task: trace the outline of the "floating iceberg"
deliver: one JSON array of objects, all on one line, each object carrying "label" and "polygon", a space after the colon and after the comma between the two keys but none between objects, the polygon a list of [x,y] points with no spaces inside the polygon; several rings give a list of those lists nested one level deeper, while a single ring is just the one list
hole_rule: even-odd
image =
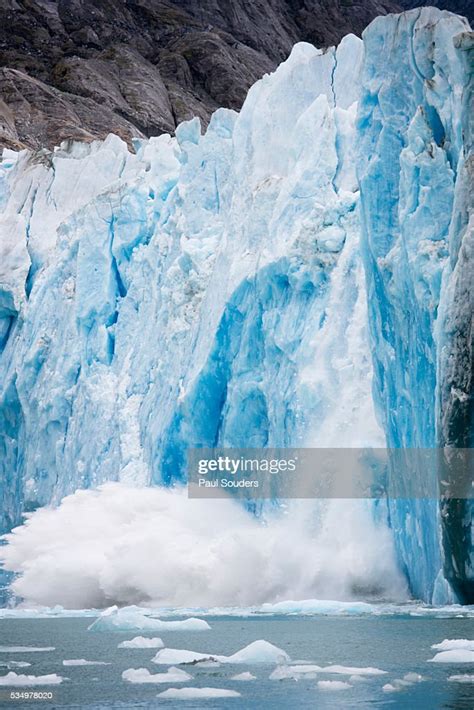
[{"label": "floating iceberg", "polygon": [[141,636],[137,636],[130,640],[126,640],[118,644],[118,648],[136,649],[149,648],[163,648],[164,644],[161,638],[157,637],[149,638]]},{"label": "floating iceberg", "polygon": [[179,689],[171,688],[158,694],[158,698],[183,700],[194,699],[234,698],[240,697],[240,693],[236,691],[219,688],[210,688],[206,687],[202,688],[195,688],[189,687]]},{"label": "floating iceberg", "polygon": [[350,684],[346,682],[340,681],[320,680],[317,684],[318,688],[325,691],[333,691],[346,690],[352,688]]},{"label": "floating iceberg", "polygon": [[25,675],[17,674],[14,672],[9,672],[4,676],[0,676],[0,686],[35,686],[56,685],[61,683],[64,679],[60,676],[56,674],[42,675],[43,676]]},{"label": "floating iceberg", "polygon": [[455,648],[453,649],[439,652],[431,659],[429,659],[429,662],[438,663],[474,663],[474,650],[463,648]]},{"label": "floating iceberg", "polygon": [[158,630],[163,631],[197,631],[210,629],[209,624],[204,620],[194,618],[172,621],[165,621],[144,615],[141,611],[137,611],[132,608],[128,608],[118,609],[118,607],[111,607],[103,612],[88,628],[89,631],[126,631],[131,630],[154,631]]},{"label": "floating iceberg", "polygon": [[339,665],[332,665],[330,666],[324,667],[320,670],[325,673],[360,676],[372,676],[385,674],[388,672],[377,668],[369,667],[354,667]]},{"label": "floating iceberg", "polygon": [[244,663],[254,664],[257,663],[268,663],[266,664],[289,662],[290,658],[286,652],[270,643],[264,640],[257,640],[248,645],[235,653],[229,656],[197,652],[186,650],[166,648],[158,652],[152,660],[155,663],[168,665],[194,663],[201,661],[215,660],[221,663],[237,664]]},{"label": "floating iceberg", "polygon": [[28,662],[22,661],[9,661],[5,662],[0,662],[0,667],[5,667],[9,669],[18,668],[30,667],[32,664]]},{"label": "floating iceberg", "polygon": [[430,647],[433,649],[437,649],[441,651],[464,649],[474,651],[474,640],[462,639],[446,639],[439,643],[435,644]]},{"label": "floating iceberg", "polygon": [[100,661],[92,661],[84,659],[67,659],[62,661],[63,666],[87,666],[106,665],[110,665],[110,662]]},{"label": "floating iceberg", "polygon": [[296,664],[294,665],[283,665],[276,667],[269,677],[270,680],[277,680],[290,679],[297,680],[303,678],[315,678],[317,673],[323,669],[320,666],[311,664],[304,665]]},{"label": "floating iceberg", "polygon": [[20,653],[43,652],[47,652],[54,651],[56,647],[43,647],[21,646],[0,646],[0,653]]},{"label": "floating iceberg", "polygon": [[403,690],[423,680],[423,677],[419,674],[412,672],[406,674],[403,678],[399,679],[395,679],[390,683],[386,684],[381,688],[385,692],[395,692]]},{"label": "floating iceberg", "polygon": [[288,614],[297,614],[346,615],[350,615],[373,614],[375,609],[374,605],[363,602],[348,602],[327,600],[311,599],[297,601],[285,601],[272,604],[268,603],[262,605],[260,610],[265,613],[277,614],[281,613]]},{"label": "floating iceberg", "polygon": [[251,673],[247,671],[239,674],[237,674],[231,677],[230,680],[237,681],[249,681],[256,680],[256,676]]},{"label": "floating iceberg", "polygon": [[185,682],[191,680],[192,676],[183,670],[173,667],[169,667],[166,672],[157,674],[152,674],[145,668],[123,670],[122,679],[131,683],[141,684],[148,683],[168,683]]}]

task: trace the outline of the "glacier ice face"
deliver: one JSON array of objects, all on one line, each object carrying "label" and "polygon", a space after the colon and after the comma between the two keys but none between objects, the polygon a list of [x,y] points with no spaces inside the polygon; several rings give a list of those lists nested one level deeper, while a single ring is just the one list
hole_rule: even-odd
[{"label": "glacier ice face", "polygon": [[[427,9],[375,20],[361,39],[348,35],[336,49],[319,50],[305,43],[296,45],[287,61],[252,87],[240,113],[218,109],[203,136],[197,119],[181,124],[175,134],[137,142],[135,155],[114,135],[102,143],[68,145],[37,156],[7,152],[0,166],[0,218],[2,258],[0,269],[0,472],[4,530],[18,524],[22,511],[57,502],[76,490],[116,480],[137,487],[185,480],[185,454],[189,446],[403,446],[472,445],[465,437],[472,411],[471,379],[466,375],[470,344],[472,229],[468,227],[472,164],[469,160],[469,39],[465,21],[449,13]],[[460,560],[469,579],[469,505],[451,513],[441,535],[438,503],[395,501],[388,506],[400,560],[415,595],[426,600],[449,601],[451,593],[441,568],[461,598],[466,595],[457,571]],[[364,520],[365,513],[355,504],[349,520]],[[337,502],[329,513],[338,521]]]},{"label": "glacier ice face", "polygon": [[[469,224],[469,189],[472,185],[472,162],[468,104],[472,101],[471,70],[466,71],[467,23],[461,17],[428,9],[423,9],[403,15],[397,22],[378,17],[363,36],[366,49],[358,123],[358,173],[361,191],[362,233],[361,246],[367,278],[370,326],[374,357],[375,396],[390,447],[472,446],[472,312],[472,261],[467,264],[472,245],[472,228]],[[445,573],[461,598],[472,599],[474,578],[471,537],[473,508],[470,501],[444,501],[440,518],[437,501],[400,501],[390,503],[391,524],[396,531],[400,556],[409,573],[414,595],[436,599],[446,594],[438,574],[443,562],[440,532],[444,543]]]},{"label": "glacier ice face", "polygon": [[[361,57],[362,43],[349,36],[338,50],[324,53],[309,45],[297,45],[287,63],[253,87],[239,116],[228,110],[217,111],[203,137],[196,119],[179,127],[176,140],[164,136],[142,143],[133,157],[114,136],[101,145],[81,146],[51,155],[52,167],[31,166],[27,156],[21,156],[8,181],[9,198],[4,213],[25,215],[29,225],[26,244],[37,268],[29,278],[31,294],[13,323],[2,355],[4,475],[14,475],[18,490],[6,507],[10,525],[18,519],[20,509],[59,501],[67,492],[117,479],[138,485],[183,479],[185,450],[190,444],[285,445],[305,439],[305,414],[310,398],[323,409],[330,390],[329,383],[318,383],[319,392],[308,393],[307,382],[298,377],[304,363],[310,365],[315,331],[324,321],[331,290],[330,276],[344,250],[344,271],[354,284],[353,294],[346,294],[348,318],[361,300],[361,265],[355,250],[358,231],[357,196],[352,150],[355,107],[334,109],[334,86],[349,79],[335,57],[340,51]],[[86,205],[70,210],[75,187]],[[364,379],[371,377],[366,350]],[[96,161],[101,169],[97,178],[90,173]],[[40,240],[37,226],[42,220],[45,237]],[[109,185],[104,189],[102,174],[109,173]]]}]

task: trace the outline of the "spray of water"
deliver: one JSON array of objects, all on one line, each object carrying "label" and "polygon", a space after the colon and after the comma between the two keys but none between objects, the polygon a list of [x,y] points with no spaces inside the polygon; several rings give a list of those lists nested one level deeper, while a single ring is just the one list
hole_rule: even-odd
[{"label": "spray of water", "polygon": [[48,605],[60,604],[67,608],[103,607],[113,603],[161,606],[242,606],[292,599],[315,598],[351,599],[361,595],[361,588],[384,596],[399,599],[405,595],[404,584],[397,573],[389,531],[375,524],[370,509],[350,502],[333,501],[317,523],[314,502],[295,501],[284,511],[258,521],[233,500],[189,500],[184,489],[131,488],[119,483],[108,483],[96,490],[79,491],[64,499],[58,508],[43,508],[27,516],[25,524],[8,535],[2,552],[5,568],[19,573],[12,589],[27,602]]}]

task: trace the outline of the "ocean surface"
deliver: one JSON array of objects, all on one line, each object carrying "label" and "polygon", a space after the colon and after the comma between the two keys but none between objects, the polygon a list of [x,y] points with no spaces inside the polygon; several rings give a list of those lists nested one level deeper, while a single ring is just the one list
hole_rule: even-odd
[{"label": "ocean surface", "polygon": [[[430,709],[471,710],[474,706],[474,682],[447,681],[450,676],[474,674],[474,663],[431,663],[427,661],[437,653],[431,646],[444,640],[473,638],[474,620],[465,615],[446,617],[397,615],[336,616],[332,617],[295,615],[205,616],[212,629],[204,631],[165,631],[157,633],[135,631],[87,631],[92,619],[83,617],[0,618],[0,675],[4,676],[8,671],[36,676],[56,674],[65,678],[60,685],[25,687],[0,687],[1,706],[18,709],[35,707],[54,708],[245,708],[294,710],[301,708],[336,709],[388,707],[395,710]],[[229,655],[258,639],[264,639],[284,650],[291,658],[291,664],[337,665],[384,670],[385,674],[366,676],[359,680],[352,673],[341,674],[318,672],[305,678],[275,680],[269,678],[276,664],[222,664],[216,667],[181,665],[194,678],[185,683],[133,684],[122,679],[122,671],[131,668],[146,668],[152,673],[165,673],[167,667],[150,662],[157,649],[121,649],[117,644],[138,635],[160,636],[166,647]],[[223,688],[241,693],[239,697],[188,700],[160,698],[156,695],[170,688],[169,687]],[[53,692],[53,699],[38,702],[10,699],[10,691],[26,691]],[[422,679],[392,691],[383,688],[409,673],[422,675]],[[110,665],[63,666],[64,659],[81,659],[106,662]],[[54,647],[54,650],[31,652],[6,650],[14,646]],[[257,679],[248,681],[231,680],[233,675],[250,671]],[[6,667],[12,660],[31,663],[30,667]],[[318,681],[339,681],[339,685],[319,686]],[[339,687],[340,681],[352,687]]]}]

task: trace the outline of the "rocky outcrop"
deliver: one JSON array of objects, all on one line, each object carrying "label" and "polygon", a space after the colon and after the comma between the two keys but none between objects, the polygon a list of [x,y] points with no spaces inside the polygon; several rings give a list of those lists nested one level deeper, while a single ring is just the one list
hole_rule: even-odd
[{"label": "rocky outcrop", "polygon": [[[350,31],[358,35],[376,15],[400,10],[402,0],[366,0],[362,3],[348,0],[174,0],[0,0],[0,145],[12,147],[52,147],[66,138],[89,140],[103,138],[112,131],[130,142],[132,138],[172,132],[178,123],[195,115],[206,125],[213,110],[219,106],[239,109],[250,86],[265,73],[271,71],[285,58],[296,41],[305,40],[321,47],[335,44]],[[472,6],[471,0],[453,0],[451,9]],[[407,0],[404,4],[422,4]]]}]

